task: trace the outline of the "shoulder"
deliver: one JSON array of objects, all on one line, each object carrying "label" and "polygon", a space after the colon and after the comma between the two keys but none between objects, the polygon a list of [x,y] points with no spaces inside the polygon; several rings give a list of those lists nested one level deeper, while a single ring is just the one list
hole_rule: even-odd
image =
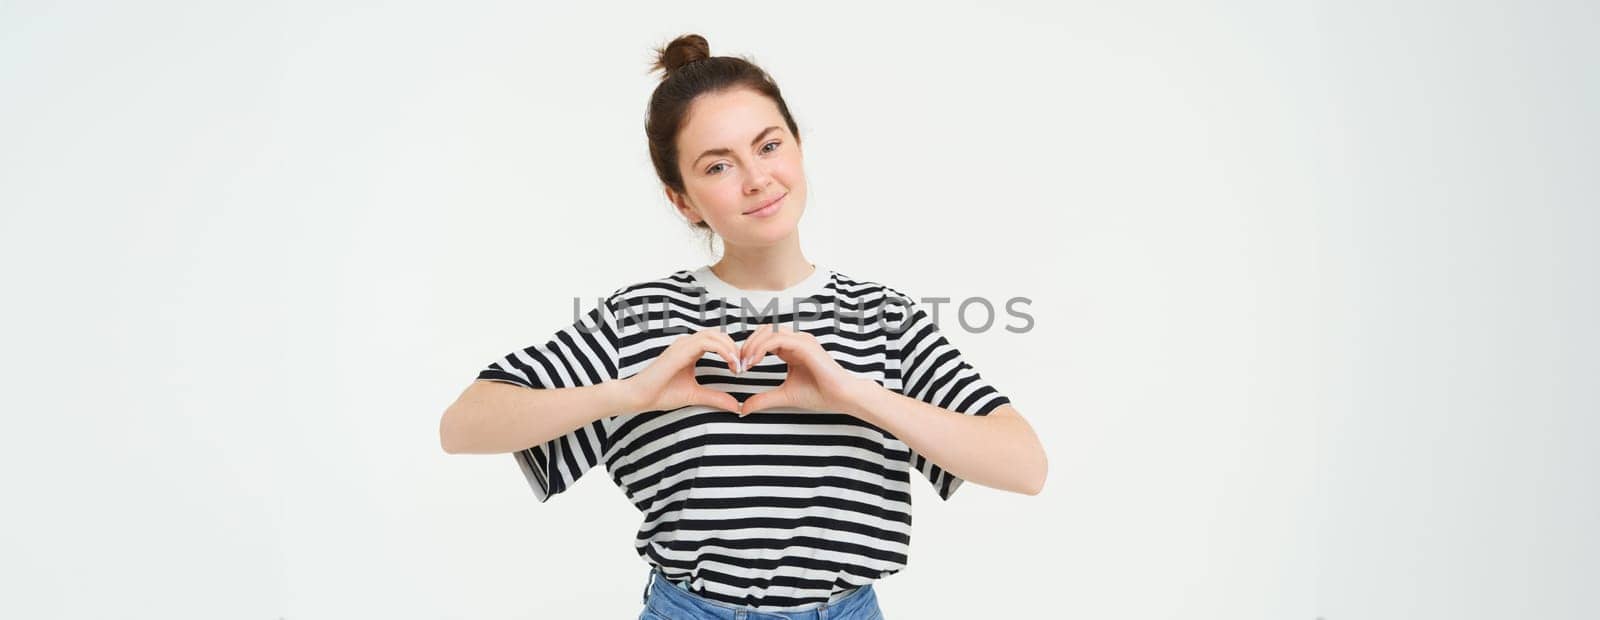
[{"label": "shoulder", "polygon": [[832,272],[835,289],[841,299],[855,304],[868,303],[877,303],[887,299],[895,299],[897,303],[909,305],[913,302],[913,298],[897,288],[890,286],[880,280],[857,277],[835,270]]},{"label": "shoulder", "polygon": [[699,294],[691,269],[679,269],[652,277],[630,281],[611,290],[604,298],[606,304],[614,310],[624,307],[647,303],[661,303],[662,298],[686,300],[692,302]]}]

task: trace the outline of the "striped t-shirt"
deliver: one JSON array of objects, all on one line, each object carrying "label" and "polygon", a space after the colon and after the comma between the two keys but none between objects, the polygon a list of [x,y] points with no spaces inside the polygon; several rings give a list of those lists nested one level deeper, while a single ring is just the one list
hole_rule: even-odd
[{"label": "striped t-shirt", "polygon": [[[592,466],[603,462],[613,482],[644,515],[634,543],[641,558],[690,591],[706,598],[765,611],[785,611],[836,599],[852,589],[899,571],[907,563],[911,521],[910,469],[915,468],[930,481],[941,498],[948,499],[963,483],[885,431],[848,414],[777,408],[742,416],[697,404],[667,411],[647,411],[600,419],[547,442],[513,453],[539,502],[563,491]],[[632,376],[649,365],[676,337],[718,326],[740,344],[759,324],[776,322],[811,333],[843,368],[899,393],[967,415],[984,415],[1010,401],[968,364],[917,300],[889,287],[816,266],[812,275],[784,291],[742,291],[721,280],[706,266],[622,287],[545,342],[512,352],[486,366],[476,378],[539,388],[585,386]],[[734,375],[720,356],[706,352],[693,368],[699,384],[731,393],[740,402],[783,383],[788,366],[773,353]]]}]

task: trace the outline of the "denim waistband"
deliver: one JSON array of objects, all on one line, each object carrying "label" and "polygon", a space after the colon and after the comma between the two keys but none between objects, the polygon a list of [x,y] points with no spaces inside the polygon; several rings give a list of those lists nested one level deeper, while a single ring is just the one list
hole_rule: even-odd
[{"label": "denim waistband", "polygon": [[708,598],[693,592],[684,585],[667,579],[659,567],[652,566],[642,599],[648,606],[652,588],[656,588],[660,596],[681,604],[703,609],[707,608],[720,617],[755,620],[766,618],[845,618],[870,617],[857,614],[867,609],[855,610],[854,607],[869,606],[872,612],[871,617],[877,617],[876,601],[874,596],[861,597],[872,591],[872,584],[867,584],[833,594],[827,602],[820,602],[782,611],[758,611],[752,607],[736,605]]}]

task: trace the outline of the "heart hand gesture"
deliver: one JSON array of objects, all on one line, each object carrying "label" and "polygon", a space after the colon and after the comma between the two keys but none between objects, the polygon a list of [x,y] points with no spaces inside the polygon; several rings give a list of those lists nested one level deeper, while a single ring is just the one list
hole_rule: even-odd
[{"label": "heart hand gesture", "polygon": [[735,364],[739,357],[737,351],[738,347],[732,338],[718,328],[708,328],[676,339],[644,369],[625,380],[633,404],[632,409],[637,411],[670,410],[692,405],[702,405],[738,413],[741,405],[731,394],[702,385],[696,380],[695,363],[707,352],[716,353],[726,361],[730,370],[737,372]]},{"label": "heart hand gesture", "polygon": [[748,369],[770,352],[788,364],[787,377],[783,383],[770,391],[753,395],[744,401],[741,416],[760,410],[780,407],[833,412],[852,412],[859,391],[870,380],[852,374],[837,363],[812,334],[787,327],[764,324],[756,329],[741,345],[738,359],[743,360],[743,368]]}]

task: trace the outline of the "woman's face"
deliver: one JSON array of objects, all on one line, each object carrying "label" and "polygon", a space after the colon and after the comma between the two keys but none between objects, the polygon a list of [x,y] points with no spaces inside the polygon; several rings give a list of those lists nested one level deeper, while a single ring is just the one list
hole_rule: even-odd
[{"label": "woman's face", "polygon": [[[806,186],[800,146],[773,101],[747,88],[701,95],[690,106],[685,123],[677,138],[679,164],[687,195],[675,197],[669,188],[668,196],[691,223],[705,221],[729,246],[758,247],[776,244],[794,233],[804,208]],[[763,205],[776,201],[770,208],[762,210]]]}]

